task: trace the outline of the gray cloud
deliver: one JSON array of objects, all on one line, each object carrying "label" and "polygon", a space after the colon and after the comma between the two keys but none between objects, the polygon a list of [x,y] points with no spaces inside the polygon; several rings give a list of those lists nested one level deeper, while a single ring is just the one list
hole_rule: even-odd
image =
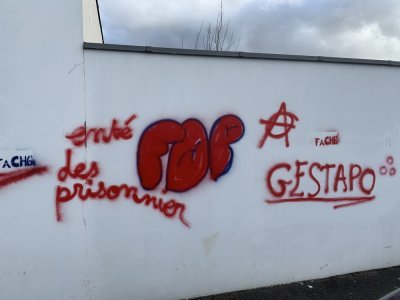
[{"label": "gray cloud", "polygon": [[[400,60],[400,1],[395,0],[237,0],[224,0],[226,20],[230,19],[230,26],[236,37],[240,39],[239,50],[243,51],[349,57]],[[107,43],[176,47],[193,48],[196,36],[202,22],[213,21],[217,14],[217,1],[205,0],[177,0],[173,1],[149,0],[99,0],[105,39]]]}]

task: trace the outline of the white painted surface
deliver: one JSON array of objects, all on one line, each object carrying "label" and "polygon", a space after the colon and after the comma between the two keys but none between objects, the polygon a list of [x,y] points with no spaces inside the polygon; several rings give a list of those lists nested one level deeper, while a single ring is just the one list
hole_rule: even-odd
[{"label": "white painted surface", "polygon": [[94,43],[103,43],[100,23],[96,0],[82,0],[83,24],[83,33],[84,41]]},{"label": "white painted surface", "polygon": [[[96,256],[89,256],[94,282],[107,288],[96,289],[95,296],[105,299],[117,294],[120,299],[134,294],[139,298],[181,298],[322,277],[400,264],[399,212],[400,204],[396,189],[400,177],[380,176],[378,171],[388,155],[394,155],[396,167],[400,151],[398,87],[399,68],[276,61],[194,57],[94,51],[86,50],[87,124],[105,124],[115,116],[125,118],[131,113],[138,113],[138,118],[134,121],[135,135],[132,141],[118,142],[111,145],[88,145],[88,158],[100,162],[105,171],[101,177],[107,182],[127,182],[140,186],[136,168],[136,151],[140,134],[150,123],[166,117],[181,122],[189,118],[199,118],[208,130],[216,119],[225,114],[237,114],[246,125],[246,133],[240,141],[232,145],[235,155],[231,170],[216,182],[206,179],[188,193],[170,194],[187,205],[186,216],[193,226],[188,230],[178,222],[165,219],[154,212],[125,201],[101,204],[90,202],[86,204],[87,222]],[[273,164],[284,161],[294,164],[296,160],[324,163],[344,163],[346,168],[353,162],[376,171],[375,201],[335,210],[332,203],[292,203],[273,205],[263,202],[272,197],[265,183],[266,172]],[[268,118],[277,111],[284,99],[288,110],[300,118],[290,135],[290,147],[285,149],[284,140],[268,139],[262,149],[256,148],[265,128],[258,123],[260,118]],[[340,145],[316,148],[309,138],[334,129],[340,133]],[[315,186],[309,181],[302,181],[300,190],[313,193]],[[338,196],[349,196],[345,193],[329,193]],[[155,193],[161,195],[162,184]]]},{"label": "white painted surface", "polygon": [[[88,268],[85,247],[85,232],[82,220],[82,205],[77,203],[70,206],[71,213],[68,222],[61,224],[55,223],[54,202],[55,172],[64,160],[64,150],[68,145],[63,137],[69,123],[84,122],[82,27],[81,0],[59,1],[40,0],[36,1],[0,1],[0,103],[2,110],[0,125],[1,148],[30,148],[35,154],[38,164],[50,166],[50,173],[42,176],[36,176],[14,185],[8,185],[0,190],[0,299],[89,299],[89,291],[86,285]],[[83,157],[83,153],[77,154]]]},{"label": "white painted surface", "polygon": [[[81,2],[77,0],[59,1],[54,12],[54,1],[41,0],[24,4],[7,1],[0,2],[0,47],[0,99],[2,107],[7,109],[0,120],[0,147],[5,148],[29,148],[34,152],[38,163],[51,167],[48,174],[31,178],[0,189],[0,299],[176,299],[334,275],[400,264],[400,200],[397,193],[399,176],[379,176],[379,170],[388,155],[393,155],[397,169],[400,161],[399,68],[373,66],[160,55],[82,50]],[[155,210],[124,199],[80,201],[77,197],[62,205],[63,222],[56,221],[54,200],[58,169],[65,164],[65,148],[74,148],[73,163],[98,161],[101,171],[96,181],[103,180],[108,184],[126,183],[137,186],[143,195],[137,172],[136,152],[140,135],[149,124],[160,119],[169,118],[182,122],[189,118],[198,118],[209,132],[215,120],[227,113],[239,115],[247,130],[241,140],[231,146],[235,155],[231,170],[215,183],[207,177],[189,192],[161,194],[162,183],[152,194],[167,198],[174,197],[186,205],[185,217],[192,223],[190,230],[176,219],[168,219]],[[275,205],[265,203],[271,196],[265,182],[266,172],[275,164],[282,161],[293,163],[298,159],[324,163],[357,163],[376,171],[375,201],[334,211],[332,203],[290,203]],[[73,147],[64,136],[87,121],[87,126],[109,127],[112,119],[126,120],[133,112],[139,116],[131,123],[135,133],[132,139],[102,144],[89,142],[86,149]],[[265,130],[258,119],[267,119],[278,110],[283,100],[300,119],[290,134],[290,148],[285,148],[283,140],[268,139],[262,149],[256,147]],[[314,135],[331,130],[340,132],[340,145],[317,148],[312,142]],[[300,187],[306,191],[313,191],[312,181],[304,181]],[[67,186],[77,181],[69,180]]]}]

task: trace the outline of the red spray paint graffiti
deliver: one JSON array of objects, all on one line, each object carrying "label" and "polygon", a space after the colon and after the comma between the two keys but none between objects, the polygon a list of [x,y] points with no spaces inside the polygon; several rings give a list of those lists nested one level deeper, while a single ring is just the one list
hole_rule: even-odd
[{"label": "red spray paint graffiti", "polygon": [[48,167],[46,166],[33,166],[35,167],[24,168],[24,169],[12,171],[4,173],[0,173],[0,188],[2,188],[8,185],[13,184],[18,182],[29,178],[36,175],[40,175],[44,174],[48,172]]},{"label": "red spray paint graffiti", "polygon": [[110,128],[101,128],[99,127],[87,128],[86,125],[77,127],[72,133],[66,135],[67,139],[71,140],[72,144],[78,147],[86,145],[88,140],[92,140],[94,144],[103,143],[107,144],[114,140],[130,140],[133,136],[133,129],[129,125],[137,116],[133,113],[128,119],[123,122],[123,126],[120,126],[120,122],[117,118],[112,120]]},{"label": "red spray paint graffiti", "polygon": [[[290,112],[287,112],[286,108],[286,104],[287,103],[283,102],[280,107],[278,111],[271,116],[268,120],[260,119],[261,124],[265,125],[265,131],[263,136],[259,142],[258,148],[262,148],[268,137],[272,138],[277,139],[285,138],[285,146],[289,148],[289,132],[295,128],[295,121],[299,121],[299,118],[294,114]],[[275,127],[282,127],[282,131],[278,133],[274,133]]]},{"label": "red spray paint graffiti", "polygon": [[93,181],[100,175],[100,168],[98,162],[91,162],[89,166],[85,163],[81,162],[74,166],[72,160],[73,150],[67,148],[65,164],[62,168],[60,168],[57,174],[59,181],[64,183],[69,179],[81,180],[83,182],[74,183],[72,189],[68,187],[58,185],[56,188],[55,202],[56,206],[56,215],[57,221],[63,221],[63,216],[61,210],[61,204],[70,201],[76,197],[83,201],[90,199],[95,200],[107,199],[113,201],[120,197],[131,200],[137,204],[142,204],[146,206],[152,206],[153,209],[158,211],[166,217],[173,219],[176,215],[185,226],[190,227],[189,222],[185,219],[184,214],[186,208],[185,205],[173,199],[166,201],[164,199],[148,194],[140,195],[137,187],[126,184],[112,185],[107,185],[103,180],[96,183]]},{"label": "red spray paint graffiti", "polygon": [[[206,130],[200,121],[191,118],[181,124],[172,120],[161,120],[150,125],[143,133],[140,139],[137,156],[137,163],[140,180],[143,187],[148,190],[156,188],[161,181],[163,168],[161,157],[169,152],[167,171],[166,188],[164,192],[168,190],[179,192],[189,190],[199,183],[210,169],[211,177],[215,180],[227,172],[231,166],[233,158],[233,152],[230,145],[238,141],[244,133],[244,125],[238,117],[233,115],[227,115],[218,119],[213,125],[209,143]],[[137,187],[126,184],[108,185],[103,181],[93,182],[100,174],[99,162],[93,161],[89,164],[82,162],[72,165],[72,159],[73,149],[67,149],[65,164],[58,172],[58,180],[63,183],[70,179],[84,181],[82,182],[74,183],[71,189],[60,185],[56,187],[56,216],[58,221],[62,220],[61,204],[77,197],[82,201],[89,199],[106,199],[113,201],[120,197],[132,200],[138,204],[150,205],[168,218],[178,217],[185,226],[189,227],[189,223],[184,217],[185,205],[173,199],[166,201],[162,198],[148,194],[140,195]],[[108,143],[112,140],[126,140],[132,138],[133,130],[129,125],[137,116],[133,115],[124,122],[124,126],[120,127],[118,119],[113,119],[110,128],[87,128],[82,125],[66,136],[74,145],[79,147],[85,145],[91,139],[95,144]]]},{"label": "red spray paint graffiti", "polygon": [[184,192],[198,185],[203,180],[209,168],[211,177],[214,181],[229,171],[233,160],[233,151],[230,145],[240,140],[244,133],[244,125],[240,118],[234,115],[227,115],[216,120],[211,130],[210,137],[208,141],[206,130],[200,121],[195,119],[189,119],[181,124],[173,120],[161,120],[154,123],[145,129],[140,138],[137,155],[137,165],[140,181],[143,188],[147,190],[153,190],[159,185],[162,179],[163,168],[161,158],[163,156],[169,152],[166,176],[166,191]]},{"label": "red spray paint graffiti", "polygon": [[162,180],[162,166],[161,157],[169,152],[169,144],[173,144],[168,165],[167,177],[168,187],[172,191],[191,188],[200,182],[206,174],[208,165],[207,141],[207,137],[205,129],[199,121],[194,119],[190,119],[181,124],[172,120],[163,120],[152,124],[145,130],[140,139],[137,155],[137,164],[140,180],[143,188],[147,190],[154,190]]},{"label": "red spray paint graffiti", "polygon": [[388,165],[384,165],[380,167],[379,171],[382,176],[386,176],[387,175],[391,176],[395,176],[397,172],[397,169],[393,166],[394,162],[394,160],[393,156],[388,156],[386,159],[386,164]]},{"label": "red spray paint graffiti", "polygon": [[[72,163],[73,149],[67,149],[65,153],[65,165],[59,169],[57,176],[60,183],[66,183],[68,179],[81,181],[73,184],[71,188],[59,184],[56,188],[55,200],[56,210],[56,218],[58,222],[64,220],[61,208],[62,203],[68,202],[77,197],[82,201],[91,200],[99,200],[106,199],[110,201],[114,201],[118,198],[122,197],[126,199],[145,206],[153,208],[168,218],[174,218],[176,215],[185,226],[190,227],[189,222],[185,219],[184,214],[186,206],[174,199],[170,199],[167,201],[160,197],[149,194],[140,195],[139,190],[136,186],[126,184],[108,185],[103,181],[94,182],[100,174],[100,167],[98,162],[94,161],[89,163],[81,162],[74,164]],[[72,144],[78,147],[86,145],[89,140],[96,144],[102,143],[107,144],[113,140],[117,141],[122,140],[130,140],[133,136],[133,130],[129,125],[137,116],[134,114],[124,121],[121,127],[118,119],[113,119],[109,128],[86,128],[86,124],[77,128],[70,134],[66,135],[67,139],[71,140]]]},{"label": "red spray paint graffiti", "polygon": [[[285,162],[277,164],[269,169],[266,178],[266,184],[269,192],[278,199],[266,200],[266,202],[272,204],[292,202],[304,202],[308,201],[315,202],[347,202],[347,203],[335,205],[335,209],[354,205],[374,200],[376,196],[370,195],[374,189],[376,179],[375,172],[370,168],[363,168],[357,164],[351,164],[347,166],[343,164],[321,164],[316,162],[310,163],[307,161],[296,161],[294,166]],[[314,186],[314,190],[306,192],[300,189],[304,179],[308,179],[310,184]],[[354,191],[359,195],[352,194],[348,196],[328,196],[331,194],[342,193],[350,193]],[[295,172],[291,172],[293,168]]]},{"label": "red spray paint graffiti", "polygon": [[236,116],[228,115],[218,119],[214,124],[211,130],[210,137],[209,151],[210,155],[210,175],[212,179],[216,181],[221,176],[227,173],[231,167],[233,161],[234,153],[230,145],[240,140],[244,134],[245,128],[243,122]]},{"label": "red spray paint graffiti", "polygon": [[203,125],[197,120],[193,119],[189,119],[182,124],[180,129],[182,130],[183,136],[180,140],[176,140],[174,145],[171,147],[169,159],[167,168],[166,187],[167,190],[176,191],[185,191],[190,189],[197,185],[206,175],[208,167],[207,132]]}]

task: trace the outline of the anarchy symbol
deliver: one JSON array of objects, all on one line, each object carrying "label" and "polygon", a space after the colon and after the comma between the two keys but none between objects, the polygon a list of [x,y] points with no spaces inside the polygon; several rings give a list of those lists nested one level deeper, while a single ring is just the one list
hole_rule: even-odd
[{"label": "anarchy symbol", "polygon": [[[287,112],[286,108],[286,104],[287,103],[283,102],[280,107],[278,111],[271,116],[268,120],[260,119],[259,123],[265,125],[265,131],[263,136],[258,145],[258,148],[262,148],[268,137],[272,138],[277,139],[285,138],[285,143],[286,147],[289,147],[289,134],[290,130],[295,129],[295,124],[294,126],[295,121],[299,121],[299,118],[294,114],[290,112]],[[276,126],[282,128],[277,133],[273,131]]]}]

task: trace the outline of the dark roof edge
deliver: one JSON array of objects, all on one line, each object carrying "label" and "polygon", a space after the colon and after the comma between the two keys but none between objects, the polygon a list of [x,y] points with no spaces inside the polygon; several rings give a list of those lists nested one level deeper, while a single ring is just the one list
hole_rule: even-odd
[{"label": "dark roof edge", "polygon": [[94,50],[118,51],[127,52],[134,52],[156,54],[184,55],[195,56],[221,57],[234,58],[262,59],[273,60],[300,61],[317,62],[354,64],[369,65],[392,66],[400,67],[400,61],[382,60],[360,59],[333,57],[315,56],[295,55],[275,54],[244,52],[217,51],[199,50],[190,49],[168,48],[144,46],[134,46],[110,44],[88,43],[84,42],[83,49]]}]

